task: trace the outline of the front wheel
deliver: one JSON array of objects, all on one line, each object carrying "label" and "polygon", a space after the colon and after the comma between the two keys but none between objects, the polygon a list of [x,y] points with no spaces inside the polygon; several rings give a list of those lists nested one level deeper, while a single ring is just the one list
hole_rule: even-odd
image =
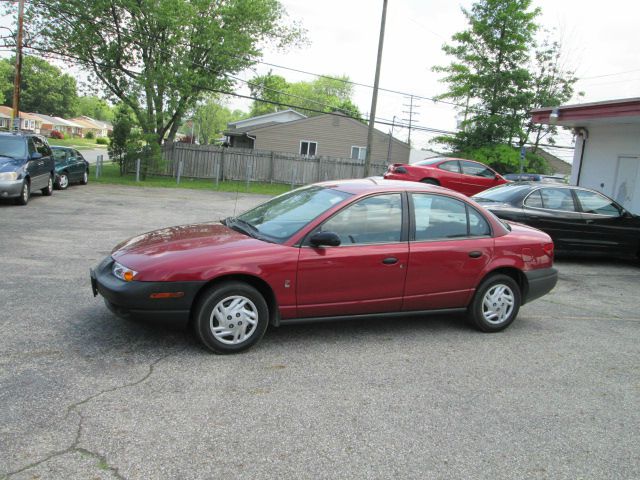
[{"label": "front wheel", "polygon": [[63,171],[59,176],[57,183],[57,188],[61,190],[64,190],[68,188],[69,184],[69,178],[67,173]]},{"label": "front wheel", "polygon": [[519,286],[511,277],[501,274],[495,274],[484,280],[478,288],[468,309],[469,320],[480,330],[486,332],[496,332],[505,329],[516,319],[521,303],[521,294]]},{"label": "front wheel", "polygon": [[52,176],[49,176],[47,187],[41,189],[42,195],[47,196],[48,196],[52,195],[53,189],[53,180]]},{"label": "front wheel", "polygon": [[218,354],[236,353],[246,350],[258,342],[262,337],[267,329],[269,317],[268,307],[262,295],[254,288],[247,284],[239,282],[228,282],[213,287],[202,296],[195,308],[194,315],[194,328],[198,337],[207,348]]},{"label": "front wheel", "polygon": [[27,205],[28,202],[30,197],[30,186],[29,182],[27,180],[23,181],[23,182],[20,196],[16,199],[16,203],[19,205]]}]

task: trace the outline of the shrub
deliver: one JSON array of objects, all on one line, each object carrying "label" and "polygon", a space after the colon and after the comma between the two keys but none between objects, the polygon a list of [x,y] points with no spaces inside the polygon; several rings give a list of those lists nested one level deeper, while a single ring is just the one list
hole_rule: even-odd
[{"label": "shrub", "polygon": [[[461,158],[465,158],[478,161],[491,167],[498,172],[502,174],[519,172],[520,164],[520,150],[509,145],[501,144],[475,148],[470,148],[463,151],[455,152],[452,156]],[[536,173],[545,174],[549,173],[549,168],[545,159],[537,154],[526,152],[525,159],[524,171],[528,173]]]},{"label": "shrub", "polygon": [[95,136],[94,132],[90,131],[89,131],[85,134],[84,138],[87,139],[94,139],[95,137]]},{"label": "shrub", "polygon": [[102,145],[108,145],[109,143],[108,139],[106,138],[101,137],[96,139],[96,143]]},{"label": "shrub", "polygon": [[64,135],[63,133],[59,131],[53,130],[50,135],[50,138],[57,139],[64,139]]}]

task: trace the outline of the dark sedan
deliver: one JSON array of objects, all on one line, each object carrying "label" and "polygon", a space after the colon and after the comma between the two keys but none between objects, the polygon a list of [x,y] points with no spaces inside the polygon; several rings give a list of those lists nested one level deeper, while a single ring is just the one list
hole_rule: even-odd
[{"label": "dark sedan", "polygon": [[640,217],[627,211],[613,200],[596,191],[580,187],[562,185],[522,182],[502,185],[479,193],[473,199],[502,219],[520,222],[544,231],[552,237],[557,251],[576,254],[594,254],[610,256],[640,256]]},{"label": "dark sedan", "polygon": [[55,185],[56,188],[62,190],[66,189],[70,183],[76,182],[84,185],[88,184],[89,164],[84,158],[81,153],[74,149],[68,147],[54,146],[52,148],[55,165],[56,176]]}]

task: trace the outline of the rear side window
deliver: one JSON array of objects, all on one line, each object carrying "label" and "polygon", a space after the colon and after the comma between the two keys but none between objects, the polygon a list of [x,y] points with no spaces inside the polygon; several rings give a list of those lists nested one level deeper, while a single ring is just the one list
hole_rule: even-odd
[{"label": "rear side window", "polygon": [[491,234],[490,226],[484,217],[474,209],[469,207],[465,202],[445,196],[429,194],[412,194],[415,217],[415,241],[424,241],[463,238],[473,236],[483,236]]},{"label": "rear side window", "polygon": [[456,173],[460,173],[460,167],[458,161],[449,161],[443,163],[439,165],[439,169]]},{"label": "rear side window", "polygon": [[558,188],[545,188],[540,190],[544,208],[549,209],[565,211],[576,211],[576,209],[571,191],[565,188],[562,189]]},{"label": "rear side window", "polygon": [[543,208],[543,203],[541,194],[539,190],[537,190],[533,192],[525,199],[524,205],[530,207],[539,208]]},{"label": "rear side window", "polygon": [[488,178],[494,178],[495,176],[493,171],[487,167],[481,164],[475,162],[465,161],[461,161],[462,169],[463,174],[476,176]]}]

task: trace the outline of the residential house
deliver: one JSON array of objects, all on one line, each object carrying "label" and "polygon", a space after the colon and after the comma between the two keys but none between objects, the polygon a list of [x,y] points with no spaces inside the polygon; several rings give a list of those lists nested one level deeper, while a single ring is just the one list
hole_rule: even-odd
[{"label": "residential house", "polygon": [[109,132],[113,130],[112,125],[106,122],[95,120],[87,116],[82,116],[70,119],[70,121],[82,127],[83,133],[86,137],[87,132],[92,132],[96,138],[107,137]]},{"label": "residential house", "polygon": [[640,214],[640,98],[633,98],[538,109],[531,112],[534,123],[553,124],[571,128],[576,136],[576,145],[572,166],[570,183],[595,189],[609,196],[633,213]]},{"label": "residential house", "polygon": [[[37,116],[24,112],[19,112],[20,122],[20,129],[22,130],[34,132],[39,134],[43,122],[42,119]],[[13,118],[13,108],[6,106],[0,106],[0,113],[1,113],[7,116],[11,119]]]},{"label": "residential house", "polygon": [[0,130],[9,130],[11,127],[11,116],[6,114],[7,113],[0,112]]},{"label": "residential house", "polygon": [[[243,121],[249,123],[242,126],[236,121],[236,128],[231,128],[224,132],[231,146],[312,156],[328,156],[342,158],[350,158],[363,161],[366,154],[368,128],[366,124],[341,114],[325,114],[306,118],[275,122],[271,119],[261,123],[252,123],[253,120],[264,120],[264,118],[257,117]],[[378,130],[374,130],[372,162],[377,163],[408,163],[410,146]]]},{"label": "residential house", "polygon": [[225,132],[227,146],[238,148],[254,148],[253,140],[246,133],[259,126],[267,126],[282,123],[286,123],[307,118],[306,116],[292,109],[288,109],[281,111],[275,112],[229,123]]},{"label": "residential house", "polygon": [[69,136],[82,136],[82,127],[79,125],[67,120],[65,120],[59,117],[33,113],[30,115],[34,115],[42,119],[41,133],[49,137],[54,130],[65,134]]}]

